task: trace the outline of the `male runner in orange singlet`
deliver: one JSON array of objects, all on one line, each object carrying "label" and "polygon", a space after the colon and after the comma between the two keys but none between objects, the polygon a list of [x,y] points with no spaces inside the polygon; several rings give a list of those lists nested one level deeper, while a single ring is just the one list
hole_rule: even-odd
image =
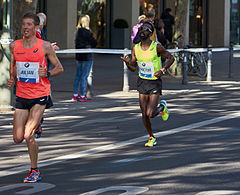
[{"label": "male runner in orange singlet", "polygon": [[[10,70],[10,78],[7,83],[9,89],[15,84],[15,78],[17,78],[16,97],[16,102],[14,115],[13,132],[13,139],[15,143],[21,143],[25,138],[31,163],[31,169],[29,170],[29,174],[24,180],[24,182],[36,182],[41,180],[40,172],[37,166],[38,154],[38,145],[34,138],[34,133],[43,115],[45,108],[48,108],[52,106],[52,101],[50,95],[50,84],[48,77],[57,76],[63,72],[63,68],[55,53],[53,48],[50,43],[37,38],[36,36],[36,32],[38,28],[39,20],[38,16],[32,13],[28,13],[23,16],[22,23],[22,27],[23,39],[17,40],[10,44],[11,57]],[[51,71],[47,71],[47,58],[50,60],[54,67]]]}]

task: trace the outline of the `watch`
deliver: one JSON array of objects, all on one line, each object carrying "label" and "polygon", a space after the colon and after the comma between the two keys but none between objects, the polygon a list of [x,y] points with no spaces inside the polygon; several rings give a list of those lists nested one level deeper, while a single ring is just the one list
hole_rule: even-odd
[{"label": "watch", "polygon": [[48,79],[51,75],[51,74],[48,70],[47,72],[47,77]]}]

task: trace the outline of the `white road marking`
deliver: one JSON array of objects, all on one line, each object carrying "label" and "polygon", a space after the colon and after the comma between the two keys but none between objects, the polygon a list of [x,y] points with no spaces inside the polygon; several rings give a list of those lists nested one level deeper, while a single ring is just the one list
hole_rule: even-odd
[{"label": "white road marking", "polygon": [[225,190],[217,190],[215,191],[206,191],[195,194],[197,195],[240,195],[240,191]]},{"label": "white road marking", "polygon": [[[63,162],[67,160],[71,160],[79,158],[83,158],[90,155],[123,147],[141,142],[145,141],[148,137],[148,135],[116,143],[98,147],[94,148],[88,150],[66,155],[61,156],[46,160],[40,161],[38,162],[39,167],[43,167]],[[235,118],[240,117],[240,112],[232,112],[227,115],[208,120],[203,121],[201,122],[195,123],[181,127],[162,132],[155,133],[156,138],[157,137],[161,137],[178,133],[196,128],[197,128],[224,121],[227,120]],[[17,167],[16,167],[0,171],[0,177],[2,177],[20,173],[28,169],[29,165],[25,165]]]}]

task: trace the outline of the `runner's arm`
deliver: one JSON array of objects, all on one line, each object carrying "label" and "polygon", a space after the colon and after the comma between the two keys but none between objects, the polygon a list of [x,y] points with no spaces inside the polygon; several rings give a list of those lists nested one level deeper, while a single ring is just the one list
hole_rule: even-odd
[{"label": "runner's arm", "polygon": [[15,41],[11,43],[9,47],[10,49],[11,59],[9,71],[10,77],[7,81],[7,86],[9,90],[14,84],[15,83],[16,71],[14,71],[15,61],[14,55],[13,53],[14,49]]},{"label": "runner's arm", "polygon": [[158,71],[154,73],[154,76],[158,77],[158,78],[162,76],[162,75],[166,73],[166,71],[173,63],[175,59],[174,58],[171,54],[171,53],[166,50],[162,45],[158,44],[157,46],[157,50],[158,56],[162,56],[166,58],[167,60],[166,64]]},{"label": "runner's arm", "polygon": [[125,63],[130,71],[134,72],[136,70],[137,62],[135,54],[135,47],[133,47],[132,50],[131,54],[132,52],[132,60],[129,60],[131,59],[127,56],[125,57],[121,57],[121,58]]},{"label": "runner's arm", "polygon": [[43,49],[46,56],[50,61],[53,65],[55,67],[51,70],[47,71],[43,68],[39,68],[39,75],[45,77],[52,77],[56,76],[60,74],[64,71],[63,67],[61,63],[57,57],[54,49],[50,43],[46,41],[44,41],[43,44]]}]

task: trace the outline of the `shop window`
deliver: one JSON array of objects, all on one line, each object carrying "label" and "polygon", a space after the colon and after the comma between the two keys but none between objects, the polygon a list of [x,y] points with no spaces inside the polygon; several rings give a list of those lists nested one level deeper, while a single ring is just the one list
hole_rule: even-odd
[{"label": "shop window", "polygon": [[202,35],[203,29],[204,16],[203,13],[203,1],[201,0],[190,0],[189,20],[189,43],[195,46],[199,47],[203,46],[203,33]]},{"label": "shop window", "polygon": [[154,8],[156,13],[156,17],[160,18],[158,17],[160,17],[160,1],[158,0],[139,0],[140,14],[140,15],[144,15],[142,14],[146,15],[147,10],[153,8]]},{"label": "shop window", "polygon": [[230,30],[230,42],[234,44],[240,44],[240,32],[239,25],[240,27],[239,11],[240,5],[238,1],[239,0],[231,0],[231,11],[230,15],[231,13]]},{"label": "shop window", "polygon": [[88,14],[90,17],[90,27],[94,35],[98,42],[97,48],[105,48],[106,46],[106,0],[78,0],[78,5],[77,7],[78,11],[78,15],[77,22],[79,18],[79,17],[83,15]]}]

